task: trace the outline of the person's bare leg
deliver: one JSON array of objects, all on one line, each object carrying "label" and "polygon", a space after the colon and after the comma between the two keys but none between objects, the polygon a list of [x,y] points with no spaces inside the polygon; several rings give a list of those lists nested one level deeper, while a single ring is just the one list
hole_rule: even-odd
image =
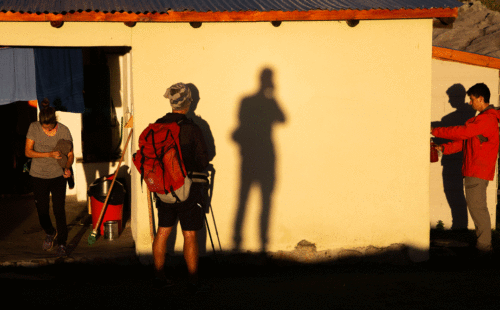
[{"label": "person's bare leg", "polygon": [[198,273],[199,251],[197,237],[197,231],[183,231],[184,241],[184,245],[183,250],[189,276],[189,283],[193,284],[197,284],[198,280]]},{"label": "person's bare leg", "polygon": [[159,227],[157,233],[153,242],[153,255],[155,271],[155,276],[158,278],[165,278],[164,270],[165,264],[165,259],[167,251],[167,241],[170,234],[173,228],[174,227]]}]

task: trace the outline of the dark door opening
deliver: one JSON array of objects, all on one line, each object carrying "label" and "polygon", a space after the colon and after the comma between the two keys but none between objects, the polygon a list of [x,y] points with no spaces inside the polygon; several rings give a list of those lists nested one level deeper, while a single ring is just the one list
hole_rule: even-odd
[{"label": "dark door opening", "polygon": [[113,161],[119,158],[121,154],[120,148],[123,132],[123,120],[117,118],[116,107],[121,106],[121,102],[114,102],[111,93],[111,85],[112,81],[108,62],[110,58],[109,55],[122,55],[128,52],[131,48],[103,47],[92,47],[83,49],[84,73],[84,93],[85,111],[82,116],[82,150],[83,162],[106,162]]}]

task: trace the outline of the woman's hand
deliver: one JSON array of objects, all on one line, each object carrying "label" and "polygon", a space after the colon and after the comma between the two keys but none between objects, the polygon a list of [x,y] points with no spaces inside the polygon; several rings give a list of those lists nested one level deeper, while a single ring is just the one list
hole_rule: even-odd
[{"label": "woman's hand", "polygon": [[61,153],[58,151],[51,151],[53,152],[49,152],[49,157],[56,158],[54,159],[58,159],[62,158]]},{"label": "woman's hand", "polygon": [[67,178],[71,177],[71,170],[67,168],[64,169],[64,173],[63,177],[65,178]]}]

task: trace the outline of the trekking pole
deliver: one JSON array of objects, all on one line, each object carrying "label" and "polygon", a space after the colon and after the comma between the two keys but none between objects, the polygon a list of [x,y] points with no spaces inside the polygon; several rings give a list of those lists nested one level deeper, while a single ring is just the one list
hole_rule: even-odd
[{"label": "trekking pole", "polygon": [[210,170],[210,174],[209,191],[210,193],[208,197],[208,204],[210,211],[211,212],[215,230],[217,237],[219,245],[220,250],[222,253],[221,243],[219,237],[213,210],[211,203],[213,194],[214,182],[215,174],[215,170],[213,166],[214,165],[210,165],[209,172]]},{"label": "trekking pole", "polygon": [[155,237],[154,217],[152,207],[152,196],[150,191],[148,188],[147,192],[148,200],[148,205],[149,217],[150,231],[151,241],[153,244]]},{"label": "trekking pole", "polygon": [[199,203],[197,203],[200,208],[201,208],[204,215],[206,225],[207,229],[207,230],[209,234],[210,239],[214,254],[216,253],[215,250],[215,249],[212,237],[209,226],[207,218],[205,213],[203,209],[203,206]]},{"label": "trekking pole", "polygon": [[[219,236],[216,224],[214,215],[212,206],[211,205],[210,203],[209,205],[210,211],[212,215],[214,226],[215,230],[219,245],[220,251],[222,251],[221,244],[219,237]],[[206,214],[205,217],[206,219]],[[207,224],[208,226],[208,223]]]}]

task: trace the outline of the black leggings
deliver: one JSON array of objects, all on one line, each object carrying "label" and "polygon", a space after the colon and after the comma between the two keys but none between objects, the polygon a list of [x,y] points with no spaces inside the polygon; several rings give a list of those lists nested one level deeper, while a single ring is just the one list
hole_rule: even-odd
[{"label": "black leggings", "polygon": [[52,204],[57,230],[57,243],[60,245],[66,245],[68,233],[66,223],[65,203],[66,193],[66,180],[63,176],[55,178],[47,179],[32,177],[32,181],[34,197],[40,223],[46,234],[53,234],[55,230],[52,223],[49,212],[50,206],[50,194],[52,194]]}]

